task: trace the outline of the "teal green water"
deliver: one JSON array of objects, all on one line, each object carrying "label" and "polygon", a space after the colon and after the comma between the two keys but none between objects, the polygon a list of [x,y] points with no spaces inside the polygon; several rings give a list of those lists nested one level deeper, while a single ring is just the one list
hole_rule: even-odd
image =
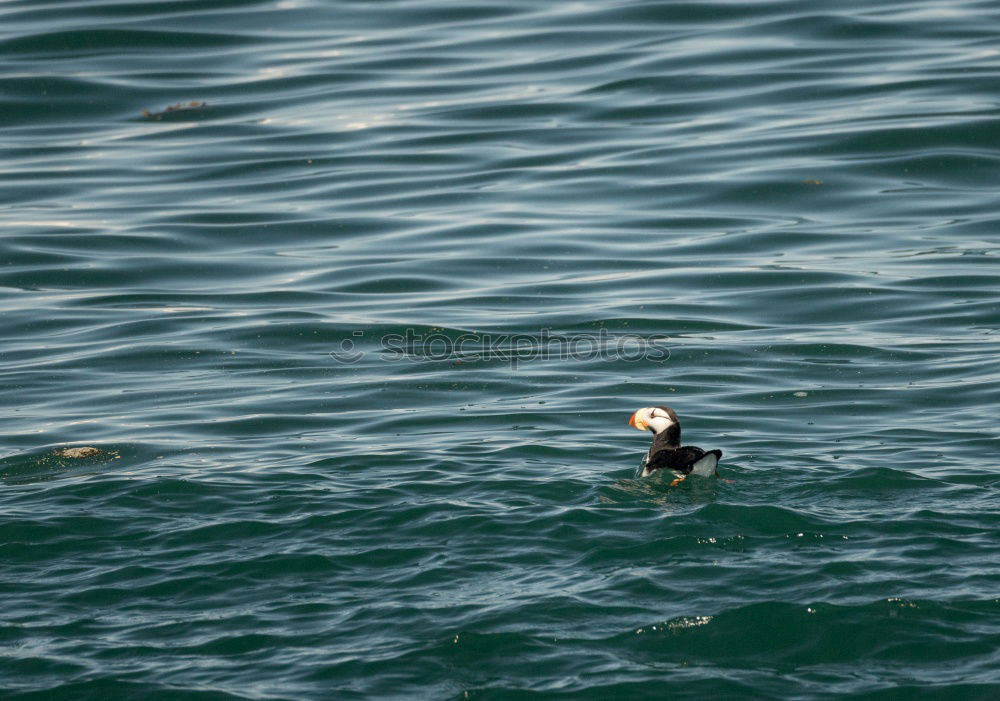
[{"label": "teal green water", "polygon": [[[0,499],[0,697],[14,699],[992,699],[1000,696],[1000,443],[995,415],[1000,399],[1000,111],[1000,10],[994,2],[490,1],[13,0],[0,4]],[[667,403],[682,417],[686,442],[725,451],[718,478],[635,478],[650,438],[626,425],[635,408]],[[83,445],[101,452],[79,459],[58,452]]]}]

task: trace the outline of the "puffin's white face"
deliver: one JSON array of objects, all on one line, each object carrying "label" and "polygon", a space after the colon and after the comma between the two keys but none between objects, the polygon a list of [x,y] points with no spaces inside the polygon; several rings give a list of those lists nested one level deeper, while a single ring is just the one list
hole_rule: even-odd
[{"label": "puffin's white face", "polygon": [[655,433],[659,433],[673,424],[673,422],[665,411],[658,407],[646,407],[638,410],[630,417],[629,424],[640,430],[645,430],[652,429]]}]

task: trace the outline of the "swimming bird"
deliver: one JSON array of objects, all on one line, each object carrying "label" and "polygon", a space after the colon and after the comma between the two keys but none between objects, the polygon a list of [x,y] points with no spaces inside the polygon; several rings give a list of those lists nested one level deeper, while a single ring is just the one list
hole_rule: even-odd
[{"label": "swimming bird", "polygon": [[629,421],[630,425],[640,430],[651,430],[654,435],[641,475],[646,477],[661,469],[669,469],[677,475],[671,486],[676,485],[690,474],[709,476],[714,475],[723,451],[717,449],[706,451],[696,446],[681,446],[681,428],[679,420],[673,409],[661,406],[642,408],[633,413]]}]

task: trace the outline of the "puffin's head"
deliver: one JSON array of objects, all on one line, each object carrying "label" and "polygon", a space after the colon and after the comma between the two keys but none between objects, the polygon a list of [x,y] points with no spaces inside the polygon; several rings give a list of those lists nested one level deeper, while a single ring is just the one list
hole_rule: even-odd
[{"label": "puffin's head", "polygon": [[639,430],[651,430],[655,435],[669,428],[673,425],[679,426],[679,421],[674,411],[668,407],[648,407],[640,409],[633,413],[629,421],[629,424]]}]

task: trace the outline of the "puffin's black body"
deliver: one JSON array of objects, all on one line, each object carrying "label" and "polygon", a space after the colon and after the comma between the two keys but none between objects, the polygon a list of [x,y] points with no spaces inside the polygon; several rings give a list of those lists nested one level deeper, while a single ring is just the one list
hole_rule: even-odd
[{"label": "puffin's black body", "polygon": [[669,469],[682,474],[689,474],[697,463],[707,455],[714,455],[717,463],[723,452],[718,449],[706,451],[697,446],[682,446],[669,444],[658,436],[654,436],[654,440],[648,454],[645,469],[651,472],[658,469]]},{"label": "puffin's black body", "polygon": [[651,407],[639,410],[633,414],[629,422],[633,426],[641,430],[649,430],[654,433],[653,442],[648,453],[642,476],[647,476],[658,470],[667,469],[684,476],[692,473],[710,475],[715,473],[716,466],[722,455],[722,451],[717,449],[706,451],[696,446],[681,446],[681,427],[676,414],[670,407]]}]

